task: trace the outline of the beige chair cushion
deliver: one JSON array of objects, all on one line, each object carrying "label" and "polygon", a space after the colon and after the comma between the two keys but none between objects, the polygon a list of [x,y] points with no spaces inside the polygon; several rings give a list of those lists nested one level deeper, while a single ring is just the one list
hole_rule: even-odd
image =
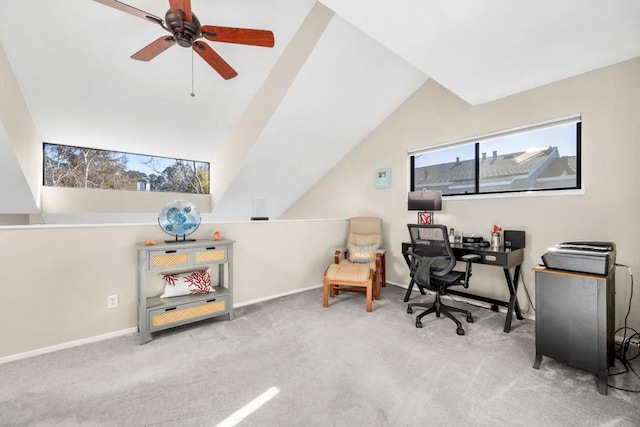
[{"label": "beige chair cushion", "polygon": [[370,268],[368,264],[360,264],[342,263],[340,264],[331,264],[325,273],[325,275],[330,281],[334,281],[358,283],[362,283],[368,281],[370,274]]},{"label": "beige chair cushion", "polygon": [[380,241],[381,239],[379,234],[368,234],[350,233],[349,236],[348,244],[364,247],[365,246],[372,246],[376,245],[379,247],[381,242]]},{"label": "beige chair cushion", "polygon": [[354,217],[349,220],[349,230],[348,243],[359,246],[369,246],[377,244],[381,246],[383,245],[382,236],[382,222],[381,218],[369,217]]},{"label": "beige chair cushion", "polygon": [[351,262],[347,259],[341,259],[340,261],[340,265],[351,265],[364,266],[368,266],[371,270],[375,272],[376,270],[376,265],[375,260],[370,263],[366,264],[355,264]]}]

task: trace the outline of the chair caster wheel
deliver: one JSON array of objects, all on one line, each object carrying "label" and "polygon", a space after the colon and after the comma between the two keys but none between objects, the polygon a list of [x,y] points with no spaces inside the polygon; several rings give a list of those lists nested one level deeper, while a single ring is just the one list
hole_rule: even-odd
[{"label": "chair caster wheel", "polygon": [[468,315],[466,319],[467,323],[474,323],[474,321],[471,315]]},{"label": "chair caster wheel", "polygon": [[458,328],[456,331],[458,335],[465,335],[465,331],[461,328]]},{"label": "chair caster wheel", "polygon": [[412,308],[411,307],[407,307],[407,312],[408,314],[412,314],[413,312]]},{"label": "chair caster wheel", "polygon": [[416,328],[422,328],[422,323],[420,321],[416,321]]}]

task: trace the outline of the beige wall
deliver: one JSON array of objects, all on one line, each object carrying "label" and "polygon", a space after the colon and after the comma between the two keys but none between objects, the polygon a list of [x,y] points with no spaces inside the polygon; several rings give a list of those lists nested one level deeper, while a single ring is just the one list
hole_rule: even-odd
[{"label": "beige wall", "polygon": [[[0,288],[2,292],[0,315],[0,360],[49,347],[137,327],[137,254],[135,244],[150,239],[162,240],[167,237],[157,226],[140,226],[78,227],[30,226],[26,227],[0,228],[0,259],[4,260]],[[333,248],[343,245],[346,232],[346,220],[321,221],[281,221],[217,224],[202,224],[193,236],[208,239],[216,229],[225,237],[236,240],[234,251],[234,306],[321,285],[324,269],[332,262]],[[119,309],[107,309],[107,295],[119,294]]]},{"label": "beige wall", "polygon": [[[416,213],[406,211],[407,173],[407,151],[576,114],[582,114],[582,155],[583,183],[586,190],[584,195],[454,200],[446,199],[443,203],[443,211],[434,213],[436,221],[463,232],[488,236],[491,225],[497,224],[506,229],[526,230],[527,245],[523,270],[524,281],[533,298],[534,275],[531,269],[541,262],[541,256],[550,245],[569,240],[593,240],[612,241],[617,244],[618,262],[630,265],[633,271],[640,272],[640,260],[636,255],[640,232],[637,222],[640,212],[640,59],[636,59],[472,108],[432,80],[428,82],[284,214],[283,218],[313,218],[376,215],[383,218],[387,234],[388,278],[392,282],[408,284],[407,269],[401,257],[401,242],[408,239],[406,224],[416,222]],[[507,294],[501,270],[479,265],[474,271],[472,285],[474,292],[504,298]],[[630,281],[626,270],[618,268],[616,279],[617,293],[616,297],[617,325],[621,325],[628,304]],[[392,188],[374,190],[373,170],[386,167],[392,168]],[[640,296],[636,293],[630,324],[640,329]],[[521,286],[519,301],[524,308],[530,307]]]},{"label": "beige wall", "polygon": [[152,213],[156,214],[168,203],[176,199],[182,199],[187,200],[195,204],[201,213],[211,212],[211,199],[209,195],[160,192],[132,191],[120,191],[96,189],[50,187],[42,187],[41,205],[43,214],[59,214],[66,213],[70,214],[83,213]]},{"label": "beige wall", "polygon": [[0,225],[12,225],[17,224],[26,225],[30,223],[30,219],[28,214],[0,214]]},{"label": "beige wall", "polygon": [[[640,208],[640,58],[480,106],[470,107],[433,81],[429,81],[285,214],[285,218],[344,218],[361,215],[381,216],[384,222],[389,282],[408,284],[407,271],[400,252],[400,244],[407,239],[406,224],[417,220],[415,214],[406,210],[407,150],[433,145],[579,113],[583,119],[583,175],[585,195],[444,201],[444,210],[436,214],[436,220],[461,231],[486,235],[494,223],[509,229],[524,229],[528,233],[523,277],[533,295],[534,279],[531,268],[538,264],[547,247],[560,241],[577,239],[610,240],[618,244],[618,262],[628,264],[637,272],[640,266],[634,250],[640,231],[635,224]],[[166,238],[156,225],[109,227],[0,227],[0,259],[4,260],[1,286],[3,298],[0,313],[0,358],[136,327],[136,241]],[[236,305],[320,285],[323,270],[331,260],[332,248],[343,243],[346,227],[345,220],[289,221],[245,223],[203,224],[194,236],[207,239],[216,228],[225,236],[237,240],[234,296]],[[504,298],[506,291],[501,270],[478,265],[471,283],[475,292]],[[620,326],[631,286],[625,271],[618,268],[616,306]],[[375,190],[372,183],[375,168],[392,168],[392,188]],[[106,296],[120,294],[120,309],[106,309]],[[640,329],[637,308],[630,319],[630,325]],[[528,306],[523,291],[519,299],[524,308]]]}]

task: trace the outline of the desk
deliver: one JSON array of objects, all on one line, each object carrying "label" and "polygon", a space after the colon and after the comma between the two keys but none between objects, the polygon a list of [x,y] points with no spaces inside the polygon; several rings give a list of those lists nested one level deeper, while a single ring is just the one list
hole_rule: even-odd
[{"label": "desk", "polygon": [[[478,254],[481,258],[476,263],[498,267],[502,267],[504,272],[506,282],[510,296],[508,302],[448,289],[446,293],[474,300],[481,301],[492,304],[492,310],[497,311],[497,306],[503,306],[507,307],[507,311],[504,328],[504,333],[509,333],[511,328],[512,319],[514,311],[518,320],[522,320],[523,318],[517,298],[517,291],[519,280],[521,265],[523,261],[523,249],[510,249],[486,247],[476,247],[459,244],[450,244],[453,250],[457,259],[460,260],[462,256],[469,254]],[[412,246],[411,242],[402,242],[402,249],[403,256],[408,266],[411,264],[410,259],[407,253]],[[409,286],[405,295],[404,302],[408,302],[413,286]],[[419,288],[423,295],[425,290]],[[512,267],[514,271],[512,276],[511,274]]]}]

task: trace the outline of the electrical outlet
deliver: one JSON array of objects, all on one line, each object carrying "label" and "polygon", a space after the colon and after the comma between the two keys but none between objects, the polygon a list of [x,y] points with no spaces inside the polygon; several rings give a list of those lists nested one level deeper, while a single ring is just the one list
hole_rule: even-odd
[{"label": "electrical outlet", "polygon": [[117,295],[112,295],[108,296],[107,303],[107,308],[112,309],[112,308],[116,308],[119,306],[118,295],[116,294]]}]

